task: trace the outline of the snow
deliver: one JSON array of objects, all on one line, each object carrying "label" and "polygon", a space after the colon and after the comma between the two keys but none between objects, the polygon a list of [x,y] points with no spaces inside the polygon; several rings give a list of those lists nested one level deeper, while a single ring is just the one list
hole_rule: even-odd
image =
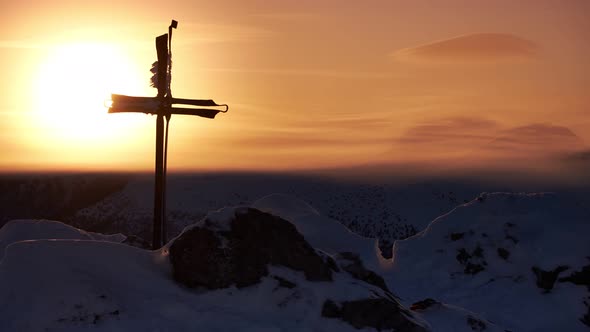
[{"label": "snow", "polygon": [[[545,270],[552,270],[561,264],[570,267],[559,276],[568,275],[589,263],[590,243],[583,234],[590,234],[590,214],[588,208],[554,194],[522,194],[494,193],[483,194],[472,202],[462,205],[433,221],[427,229],[413,237],[395,242],[393,267],[387,277],[393,291],[408,303],[430,297],[447,303],[451,303],[482,314],[487,318],[511,330],[524,331],[549,331],[562,330],[575,331],[588,329],[579,320],[584,314],[582,303],[585,295],[585,288],[568,283],[556,282],[553,290],[547,293],[537,287],[532,267],[536,266]],[[462,249],[472,257],[467,261],[484,269],[474,274],[465,273],[465,266],[459,262],[458,255]],[[506,260],[499,256],[499,247],[510,253]],[[477,248],[481,248],[481,258],[473,254]]]},{"label": "snow", "polygon": [[[433,220],[424,230],[412,237],[395,243],[393,259],[387,260],[380,256],[375,239],[359,236],[299,198],[281,194],[268,195],[254,202],[251,206],[290,220],[313,247],[330,255],[342,252],[356,252],[361,258],[365,266],[383,276],[389,287],[406,307],[429,297],[441,302],[416,313],[435,331],[473,331],[485,324],[485,331],[584,331],[588,328],[579,321],[586,312],[582,302],[589,296],[586,287],[558,281],[549,293],[537,288],[532,266],[549,271],[562,264],[569,268],[558,276],[566,276],[589,264],[590,244],[585,234],[590,234],[590,207],[566,195],[546,193],[531,194],[493,193],[482,195]],[[345,300],[366,298],[375,288],[363,288],[344,274],[335,273],[333,283],[307,281],[302,273],[281,267],[270,267],[270,275],[259,284],[241,289],[232,287],[220,290],[186,289],[173,281],[167,246],[158,251],[141,250],[121,243],[125,238],[122,234],[109,235],[87,232],[55,221],[41,220],[14,220],[0,228],[0,331],[130,331],[229,331],[358,331],[340,320],[322,318],[317,309],[325,299]],[[245,210],[245,203],[204,214],[205,218],[191,221],[199,226],[209,220],[222,230],[227,230],[233,217]],[[294,289],[280,287],[273,276],[279,276],[298,284]],[[466,273],[468,263],[480,267],[470,272]],[[467,256],[462,263],[458,258],[463,249]],[[509,253],[504,259],[500,254],[500,247]]]},{"label": "snow", "polygon": [[88,330],[97,331],[192,331],[196,330],[217,331],[356,331],[353,327],[338,320],[322,318],[318,309],[326,298],[336,299],[364,298],[379,289],[359,287],[349,279],[338,275],[334,283],[306,281],[302,273],[282,268],[271,267],[271,274],[283,277],[296,283],[296,289],[279,288],[277,281],[269,277],[259,284],[239,290],[233,287],[212,291],[186,289],[171,280],[171,268],[166,258],[166,250],[148,251],[121,244],[103,241],[57,240],[32,240],[13,243],[7,246],[0,268],[0,326],[6,331],[38,331],[49,330],[72,331]]},{"label": "snow", "polygon": [[105,235],[97,233],[89,232],[55,221],[47,220],[13,220],[4,225],[0,230],[0,260],[3,256],[5,247],[9,244],[16,242],[25,240],[46,239],[65,239],[88,240],[93,240],[119,242],[124,241],[126,237],[121,234]]},{"label": "snow", "polygon": [[[442,303],[438,303],[427,309],[419,312],[419,316],[428,322],[430,327],[434,331],[471,332],[481,330],[479,331],[494,332],[505,332],[506,330],[489,321],[486,320],[477,314],[456,306]],[[485,328],[482,328],[482,323],[485,324]],[[468,323],[465,322],[471,322],[472,326]]]}]

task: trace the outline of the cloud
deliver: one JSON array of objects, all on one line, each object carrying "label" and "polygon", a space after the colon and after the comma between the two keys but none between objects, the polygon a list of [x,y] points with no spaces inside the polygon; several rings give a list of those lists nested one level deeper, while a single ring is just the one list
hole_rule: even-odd
[{"label": "cloud", "polygon": [[386,138],[367,138],[363,137],[345,138],[329,137],[318,135],[308,136],[292,134],[278,134],[274,133],[267,135],[254,135],[241,138],[235,141],[236,144],[259,147],[259,149],[264,148],[276,150],[277,149],[315,148],[322,147],[342,148],[354,146],[362,147],[363,146],[370,146],[378,144],[384,145],[390,141]]},{"label": "cloud", "polygon": [[446,158],[457,158],[474,162],[496,163],[505,164],[513,161],[538,160],[552,160],[556,161],[567,156],[572,162],[574,158],[581,159],[587,158],[587,154],[576,154],[587,149],[582,139],[567,127],[540,123],[535,123],[506,129],[496,122],[481,118],[463,118],[442,119],[433,122],[419,124],[410,128],[400,137],[395,142],[397,147],[406,155],[429,159]]},{"label": "cloud", "polygon": [[583,140],[567,127],[547,124],[531,124],[524,126],[518,127],[507,130],[501,132],[499,136],[487,144],[485,148],[489,150],[504,151],[514,153],[539,154],[544,155],[555,153],[572,152],[584,149],[584,144]]},{"label": "cloud", "polygon": [[575,152],[565,155],[564,159],[571,162],[580,163],[590,165],[590,150],[583,150]]},{"label": "cloud", "polygon": [[403,136],[398,139],[398,143],[407,144],[427,144],[431,146],[441,145],[446,146],[446,149],[455,149],[467,146],[472,146],[476,143],[482,143],[493,139],[494,135],[498,128],[498,124],[493,121],[481,118],[455,117],[457,118],[447,118],[434,122],[419,124],[408,129]]},{"label": "cloud", "polygon": [[398,61],[443,63],[465,63],[500,62],[516,62],[529,60],[535,58],[538,54],[538,45],[531,41],[515,35],[499,33],[475,33],[433,42],[415,47],[402,49],[395,51],[391,56]]},{"label": "cloud", "polygon": [[298,76],[303,77],[307,76],[314,77],[337,78],[385,78],[391,77],[391,74],[387,73],[372,71],[358,71],[350,70],[346,71],[338,70],[324,70],[314,69],[308,70],[277,68],[222,68],[207,67],[199,69],[203,71],[237,73],[285,76]]}]

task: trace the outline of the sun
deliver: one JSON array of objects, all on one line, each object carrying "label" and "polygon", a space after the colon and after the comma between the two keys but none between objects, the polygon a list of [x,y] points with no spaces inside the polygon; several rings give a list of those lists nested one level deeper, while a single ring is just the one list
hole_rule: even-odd
[{"label": "sun", "polygon": [[79,145],[105,144],[121,140],[122,136],[130,136],[138,122],[132,117],[123,115],[109,116],[105,104],[110,98],[110,93],[119,93],[132,94],[141,91],[142,87],[147,87],[148,83],[144,82],[135,65],[117,48],[108,44],[88,43],[75,43],[55,47],[48,55],[38,71],[34,95],[35,119],[43,129],[44,136],[64,144]]}]

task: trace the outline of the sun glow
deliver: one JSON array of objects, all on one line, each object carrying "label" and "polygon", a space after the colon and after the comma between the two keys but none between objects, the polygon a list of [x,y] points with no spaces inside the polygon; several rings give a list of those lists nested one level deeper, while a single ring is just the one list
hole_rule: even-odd
[{"label": "sun glow", "polygon": [[115,47],[103,44],[79,43],[59,46],[51,51],[39,70],[35,88],[34,117],[43,131],[43,137],[56,141],[62,144],[76,145],[88,147],[107,144],[131,137],[141,123],[141,117],[124,114],[116,115],[108,115],[107,110],[110,93],[145,94],[148,83],[143,81],[138,69],[126,56]]}]

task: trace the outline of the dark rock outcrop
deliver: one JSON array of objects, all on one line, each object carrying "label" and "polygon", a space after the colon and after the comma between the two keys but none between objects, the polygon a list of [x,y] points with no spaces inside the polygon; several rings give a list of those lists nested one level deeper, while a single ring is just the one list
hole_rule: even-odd
[{"label": "dark rock outcrop", "polygon": [[274,279],[278,281],[278,286],[281,287],[289,289],[292,289],[296,287],[297,286],[295,283],[288,280],[284,278],[277,276],[273,276]]},{"label": "dark rock outcrop", "polygon": [[508,260],[510,253],[507,249],[503,248],[499,248],[498,247],[497,252],[499,256],[500,257],[505,260]]},{"label": "dark rock outcrop", "polygon": [[470,326],[471,330],[480,332],[486,330],[487,326],[486,325],[483,321],[472,316],[468,316],[467,319],[467,324]]},{"label": "dark rock outcrop", "polygon": [[322,309],[321,314],[323,317],[332,318],[340,318],[342,314],[341,308],[333,301],[331,300],[326,300],[323,305]]},{"label": "dark rock outcrop", "polygon": [[354,278],[376,286],[387,292],[390,292],[383,278],[374,272],[365,268],[360,258],[357,254],[350,252],[342,252],[335,257],[338,261],[340,266],[343,270],[347,272]]},{"label": "dark rock outcrop", "polygon": [[439,305],[441,303],[431,298],[426,298],[426,299],[416,302],[411,305],[410,309],[416,311],[424,310],[431,307],[435,305]]},{"label": "dark rock outcrop", "polygon": [[577,285],[583,285],[587,286],[588,290],[590,290],[590,265],[585,265],[580,271],[576,271],[574,272],[570,275],[559,279],[560,282],[569,282],[573,283]]},{"label": "dark rock outcrop", "polygon": [[377,329],[379,331],[392,329],[396,331],[419,332],[428,331],[410,319],[411,314],[394,302],[388,299],[382,298],[376,298],[374,299],[367,299],[352,301],[345,301],[339,304],[331,300],[325,300],[322,310],[322,316],[330,318],[337,318],[346,322],[358,329],[370,327]]},{"label": "dark rock outcrop", "polygon": [[471,254],[464,248],[461,248],[457,250],[456,260],[462,265],[464,266],[464,273],[474,275],[480,272],[485,270],[487,263],[483,254],[483,249],[478,245]]},{"label": "dark rock outcrop", "polygon": [[585,301],[586,309],[586,314],[582,317],[580,319],[581,322],[587,326],[590,327],[590,299],[589,297],[587,301]]},{"label": "dark rock outcrop", "polygon": [[182,233],[170,246],[170,256],[175,280],[189,287],[204,287],[210,289],[224,288],[234,284],[238,287],[246,287],[260,282],[261,278],[268,275],[268,265],[283,266],[298,271],[302,271],[308,281],[332,281],[332,271],[329,266],[306,241],[293,225],[284,219],[250,208],[245,208],[238,211],[230,222],[228,229],[214,225],[213,221],[207,220]]},{"label": "dark rock outcrop", "polygon": [[536,266],[532,266],[532,270],[536,277],[536,283],[537,287],[543,289],[546,293],[550,292],[553,288],[556,281],[560,273],[568,269],[568,266],[559,266],[554,269],[550,271],[545,271]]},{"label": "dark rock outcrop", "polygon": [[466,233],[460,232],[456,233],[451,233],[449,237],[450,237],[451,241],[457,241],[463,238],[465,234]]},{"label": "dark rock outcrop", "polygon": [[[586,265],[579,271],[574,271],[571,275],[559,279],[560,282],[570,282],[577,285],[582,286],[586,286],[587,290],[590,291],[590,265]],[[583,302],[586,307],[586,314],[579,320],[584,324],[590,327],[590,297],[587,297]]]}]

